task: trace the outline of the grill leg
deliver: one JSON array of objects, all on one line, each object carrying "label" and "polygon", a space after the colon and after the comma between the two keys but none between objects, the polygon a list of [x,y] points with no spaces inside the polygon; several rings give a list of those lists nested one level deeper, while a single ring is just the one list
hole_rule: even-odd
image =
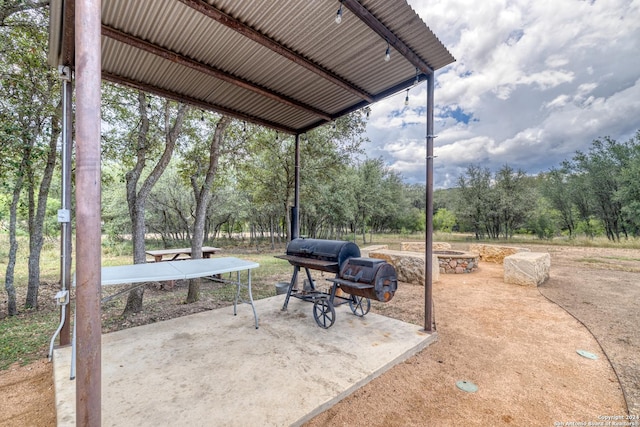
[{"label": "grill leg", "polygon": [[310,273],[309,268],[305,267],[306,274],[310,284],[311,290],[311,291],[315,291],[315,285]]},{"label": "grill leg", "polygon": [[286,311],[287,309],[292,290],[294,286],[297,282],[297,278],[299,271],[299,266],[294,266],[294,272],[291,281],[289,285],[284,303],[282,308],[281,311]]}]

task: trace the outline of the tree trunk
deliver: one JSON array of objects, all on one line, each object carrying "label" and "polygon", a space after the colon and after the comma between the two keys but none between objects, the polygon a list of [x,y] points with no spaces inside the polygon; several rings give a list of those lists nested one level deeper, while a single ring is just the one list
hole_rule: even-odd
[{"label": "tree trunk", "polygon": [[[170,122],[170,106],[169,101],[165,101],[165,145],[163,153],[151,172],[138,190],[138,182],[145,167],[148,148],[149,119],[147,109],[147,100],[145,94],[140,91],[138,96],[141,125],[138,133],[137,146],[137,161],[135,167],[126,174],[127,199],[132,226],[132,236],[134,264],[146,263],[145,246],[145,210],[146,202],[151,191],[164,172],[173,154],[177,140],[181,132],[184,119],[189,107],[184,104],[179,105],[177,114],[172,126]],[[140,287],[129,292],[127,303],[123,312],[124,316],[142,311],[144,288]]]},{"label": "tree trunk", "polygon": [[[191,257],[199,260],[202,256],[202,246],[204,238],[204,228],[208,206],[211,199],[211,189],[216,176],[220,154],[220,147],[223,140],[225,131],[231,121],[230,117],[222,116],[218,122],[211,143],[209,151],[209,163],[203,185],[198,187],[195,175],[191,177],[192,188],[196,197],[196,214],[193,229],[193,233],[191,249]],[[199,300],[201,279],[191,279],[189,285],[188,295],[186,302],[190,304]]]},{"label": "tree trunk", "polygon": [[22,176],[19,176],[13,194],[12,202],[10,206],[9,240],[10,240],[8,261],[7,264],[5,280],[5,289],[7,293],[8,301],[7,299],[8,315],[10,316],[17,315],[17,309],[16,294],[14,284],[14,272],[18,245],[16,237],[17,209],[23,180]]},{"label": "tree trunk", "polygon": [[52,179],[57,157],[57,141],[61,131],[60,124],[62,111],[60,104],[51,118],[52,122],[52,131],[49,144],[46,164],[38,193],[37,206],[35,212],[35,217],[30,221],[29,240],[30,251],[28,263],[28,287],[25,305],[25,308],[38,308],[38,295],[40,280],[40,260],[43,242],[43,226],[46,213],[47,202]]},{"label": "tree trunk", "polygon": [[16,174],[16,180],[13,191],[12,202],[10,206],[9,241],[9,254],[7,264],[5,279],[5,289],[7,293],[7,303],[8,315],[11,316],[18,314],[17,309],[16,294],[14,284],[14,274],[18,245],[16,236],[17,226],[17,213],[20,196],[24,181],[24,175],[31,153],[32,146],[26,143],[23,152],[21,163]]}]

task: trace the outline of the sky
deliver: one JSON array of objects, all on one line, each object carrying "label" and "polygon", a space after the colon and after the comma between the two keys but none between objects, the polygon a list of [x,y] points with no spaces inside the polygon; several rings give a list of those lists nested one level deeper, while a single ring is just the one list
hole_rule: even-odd
[{"label": "sky", "polygon": [[[640,128],[640,0],[416,0],[407,1],[457,60],[436,72],[435,105],[434,188],[449,188],[457,186],[457,180],[472,163],[495,171],[506,165],[533,175],[559,166],[562,161],[571,159],[577,150],[587,151],[594,139],[608,136],[621,142],[629,140]],[[409,106],[404,105],[405,91],[373,105],[367,129],[368,142],[364,147],[369,158],[381,158],[408,183],[425,183],[425,122],[426,84],[422,83],[409,91]]]}]

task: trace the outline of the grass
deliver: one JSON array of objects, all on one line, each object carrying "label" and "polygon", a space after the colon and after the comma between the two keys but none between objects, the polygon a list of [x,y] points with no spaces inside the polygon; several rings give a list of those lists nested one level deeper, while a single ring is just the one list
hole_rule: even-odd
[{"label": "grass", "polygon": [[632,261],[632,262],[636,261],[640,261],[640,258],[624,257],[617,257],[607,256],[603,256],[603,258],[616,260],[619,261]]},{"label": "grass", "polygon": [[6,369],[16,361],[21,365],[27,364],[39,358],[45,357],[48,351],[49,341],[55,326],[59,320],[58,312],[53,310],[42,311],[26,312],[17,316],[8,317],[0,321],[0,370]]},{"label": "grass", "polygon": [[[59,285],[59,243],[54,240],[46,240],[41,257],[41,284],[39,296],[39,308],[35,310],[24,310],[24,298],[26,294],[28,245],[26,237],[21,237],[15,272],[15,286],[18,297],[18,308],[20,312],[17,316],[7,317],[6,298],[0,300],[0,370],[6,369],[13,363],[27,364],[39,358],[47,357],[49,341],[59,322],[59,309],[52,300]],[[252,271],[252,287],[254,300],[275,295],[275,284],[280,281],[290,281],[292,268],[286,261],[273,257],[284,252],[284,243],[272,250],[268,243],[249,246],[247,241],[243,246],[239,241],[224,241],[214,243],[223,249],[222,255],[235,256],[259,263],[261,267]],[[201,287],[201,301],[192,305],[183,304],[187,293],[187,284],[182,284],[169,291],[155,292],[145,292],[144,313],[147,321],[160,321],[172,316],[167,309],[178,310],[185,314],[219,307],[233,303],[235,287],[211,282],[204,280]],[[511,240],[489,241],[484,243],[514,245],[521,244],[629,248],[640,249],[640,239],[631,239],[618,243],[610,242],[603,238],[589,239],[556,239],[549,241],[536,239],[529,236],[519,236]],[[102,322],[104,331],[120,329],[138,324],[136,316],[126,319],[121,316],[126,300],[126,294],[103,305]],[[360,247],[378,244],[386,244],[392,249],[399,249],[401,241],[425,241],[424,234],[407,235],[403,234],[386,235],[373,234],[363,244],[361,235],[356,235],[356,242]],[[120,242],[116,246],[104,245],[102,265],[119,265],[130,264],[132,259],[130,242]],[[433,241],[448,241],[458,247],[476,242],[470,235],[441,233],[435,233]],[[0,269],[5,273],[8,254],[8,236],[0,233]],[[621,261],[640,261],[637,256],[613,257],[602,257],[583,258],[586,263],[606,263],[605,258]],[[246,275],[241,278],[246,284]]]}]

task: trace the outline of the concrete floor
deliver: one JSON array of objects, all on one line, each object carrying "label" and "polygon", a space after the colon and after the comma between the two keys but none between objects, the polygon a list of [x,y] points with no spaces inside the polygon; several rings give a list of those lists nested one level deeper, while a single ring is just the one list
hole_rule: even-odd
[{"label": "concrete floor", "polygon": [[[435,334],[426,334],[421,327],[371,313],[362,318],[354,316],[347,305],[337,306],[335,324],[326,330],[317,326],[312,314],[313,304],[292,298],[287,312],[280,311],[285,295],[255,301],[261,327],[255,330],[251,306],[241,304],[235,317],[231,307],[201,313],[102,335],[102,426],[276,426],[299,425],[325,410],[385,371],[423,349],[436,339]],[[62,348],[54,351],[54,371],[58,426],[75,426],[76,382],[69,379],[71,348]]]}]

